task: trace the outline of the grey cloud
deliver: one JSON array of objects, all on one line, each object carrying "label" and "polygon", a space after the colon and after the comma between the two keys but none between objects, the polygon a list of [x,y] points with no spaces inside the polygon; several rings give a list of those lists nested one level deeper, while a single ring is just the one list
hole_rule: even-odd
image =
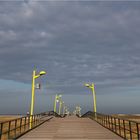
[{"label": "grey cloud", "polygon": [[[127,85],[126,79],[132,79],[132,83],[136,81],[140,83],[139,76],[139,71],[140,69],[139,64],[140,56],[139,58],[140,46],[139,38],[140,32],[140,19],[138,18],[140,13],[139,7],[134,4],[130,4],[122,2],[122,5],[117,6],[111,2],[107,4],[103,2],[102,3],[92,2],[85,3],[75,2],[42,2],[44,3],[28,1],[27,2],[4,4],[0,8],[1,13],[0,16],[0,58],[1,65],[0,74],[1,79],[9,79],[29,83],[31,80],[31,71],[36,66],[39,70],[42,68],[48,70],[48,81],[51,83],[56,85],[56,90],[60,88],[65,91],[67,87],[77,85],[78,89],[81,84],[87,81],[94,81],[98,84],[103,86],[105,84],[111,85],[115,82],[116,86],[121,84]],[[4,74],[8,71],[8,74]]]}]

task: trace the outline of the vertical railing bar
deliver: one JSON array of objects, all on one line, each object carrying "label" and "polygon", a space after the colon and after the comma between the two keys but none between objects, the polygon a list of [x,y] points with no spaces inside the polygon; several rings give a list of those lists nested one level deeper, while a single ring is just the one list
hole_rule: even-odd
[{"label": "vertical railing bar", "polygon": [[3,132],[3,123],[1,123],[0,136],[0,140],[1,140]]},{"label": "vertical railing bar", "polygon": [[32,126],[33,128],[34,120],[34,115],[32,115]]},{"label": "vertical railing bar", "polygon": [[33,117],[33,125],[35,125],[35,114]]},{"label": "vertical railing bar", "polygon": [[109,120],[107,115],[107,128],[109,128]]},{"label": "vertical railing bar", "polygon": [[105,125],[105,114],[104,116],[104,127]]},{"label": "vertical railing bar", "polygon": [[108,116],[106,116],[106,122],[107,128],[109,128],[108,125]]},{"label": "vertical railing bar", "polygon": [[96,121],[98,122],[98,115],[97,113]]},{"label": "vertical railing bar", "polygon": [[30,126],[30,122],[31,116],[28,116],[28,130]]},{"label": "vertical railing bar", "polygon": [[106,114],[105,116],[105,128],[106,126]]},{"label": "vertical railing bar", "polygon": [[117,117],[116,119],[116,130],[119,135],[119,121]]},{"label": "vertical railing bar", "polygon": [[24,119],[24,131],[26,131],[26,116]]},{"label": "vertical railing bar", "polygon": [[36,119],[37,117],[36,122],[38,122],[38,114],[37,116]]},{"label": "vertical railing bar", "polygon": [[112,130],[115,131],[115,126],[114,117],[112,117]]},{"label": "vertical railing bar", "polygon": [[109,128],[110,130],[110,117],[108,116]]},{"label": "vertical railing bar", "polygon": [[105,116],[105,128],[106,126],[106,114]]},{"label": "vertical railing bar", "polygon": [[125,120],[123,120],[123,125],[124,133],[124,137],[126,140],[126,136],[125,127]]},{"label": "vertical railing bar", "polygon": [[17,122],[17,118],[15,121],[15,128],[14,132],[15,130],[14,134],[15,132],[15,136],[16,138],[16,134]]},{"label": "vertical railing bar", "polygon": [[22,117],[20,120],[20,132],[21,134],[22,122]]},{"label": "vertical railing bar", "polygon": [[104,122],[104,127],[105,125],[105,115],[103,116]]},{"label": "vertical railing bar", "polygon": [[109,120],[110,130],[111,128],[111,117],[109,115]]},{"label": "vertical railing bar", "polygon": [[33,117],[35,117],[34,119],[34,123],[36,126],[36,115]]},{"label": "vertical railing bar", "polygon": [[100,116],[101,123],[103,126],[103,119],[101,115]]},{"label": "vertical railing bar", "polygon": [[111,128],[113,131],[113,126],[112,117],[111,115]]},{"label": "vertical railing bar", "polygon": [[130,138],[132,140],[132,133],[131,126],[131,122],[129,120],[129,126]]},{"label": "vertical railing bar", "polygon": [[105,126],[105,116],[103,114],[103,126]]},{"label": "vertical railing bar", "polygon": [[139,132],[139,127],[138,123],[136,123],[137,133],[137,139],[139,140],[140,139],[139,135],[140,137]]},{"label": "vertical railing bar", "polygon": [[114,118],[115,130],[116,134],[117,133],[117,129],[116,118]]},{"label": "vertical railing bar", "polygon": [[35,126],[36,124],[36,114],[35,116]]},{"label": "vertical railing bar", "polygon": [[100,115],[101,121],[102,126],[104,122],[103,121],[103,116]]},{"label": "vertical railing bar", "polygon": [[119,129],[119,134],[121,137],[121,130],[120,123],[120,119],[118,117]]},{"label": "vertical railing bar", "polygon": [[8,128],[8,139],[10,139],[10,133],[11,125],[11,121],[9,121]]},{"label": "vertical railing bar", "polygon": [[31,117],[32,118],[31,121],[32,119],[31,124],[31,128],[33,125],[33,114]]}]

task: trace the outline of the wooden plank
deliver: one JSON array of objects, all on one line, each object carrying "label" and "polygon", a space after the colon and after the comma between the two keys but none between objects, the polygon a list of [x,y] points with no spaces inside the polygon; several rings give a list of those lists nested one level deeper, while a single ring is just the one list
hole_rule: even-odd
[{"label": "wooden plank", "polygon": [[109,130],[103,127],[96,122],[88,118],[79,118],[75,116],[68,116],[70,117],[62,118],[54,118],[50,120],[51,121],[45,123],[33,130],[18,139],[25,139],[27,140],[32,139],[36,139],[55,140],[66,140],[64,139],[73,140],[80,140],[99,139],[105,139],[118,140],[123,139]]}]

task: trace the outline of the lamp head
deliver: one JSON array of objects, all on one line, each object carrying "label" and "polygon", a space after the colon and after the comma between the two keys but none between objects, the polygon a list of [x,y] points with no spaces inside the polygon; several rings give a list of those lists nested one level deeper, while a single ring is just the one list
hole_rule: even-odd
[{"label": "lamp head", "polygon": [[46,74],[46,72],[44,71],[42,71],[38,74],[41,76]]},{"label": "lamp head", "polygon": [[61,96],[63,95],[59,95],[59,98],[63,97]]},{"label": "lamp head", "polygon": [[90,87],[90,85],[86,83],[87,84],[83,84],[85,85],[83,86]]}]

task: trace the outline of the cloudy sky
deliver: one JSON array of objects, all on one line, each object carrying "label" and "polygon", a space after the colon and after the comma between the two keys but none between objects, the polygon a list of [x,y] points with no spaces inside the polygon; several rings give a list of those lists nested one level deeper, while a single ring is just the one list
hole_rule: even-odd
[{"label": "cloudy sky", "polygon": [[47,71],[47,75],[43,76],[36,80],[36,82],[40,82],[42,86],[41,90],[36,90],[35,112],[39,112],[53,109],[53,102],[55,94],[63,93],[63,99],[66,105],[70,107],[72,111],[76,105],[80,105],[84,109],[81,111],[85,112],[92,109],[92,95],[90,90],[82,85],[86,82],[94,82],[96,87],[97,101],[97,111],[103,113],[140,113],[139,106],[140,108],[140,22],[140,1],[131,2],[133,1],[44,1],[33,0],[17,1],[12,0],[6,1],[0,0],[0,114],[25,113],[29,111],[31,95],[31,86],[32,72],[36,67],[36,71],[45,70]]}]

